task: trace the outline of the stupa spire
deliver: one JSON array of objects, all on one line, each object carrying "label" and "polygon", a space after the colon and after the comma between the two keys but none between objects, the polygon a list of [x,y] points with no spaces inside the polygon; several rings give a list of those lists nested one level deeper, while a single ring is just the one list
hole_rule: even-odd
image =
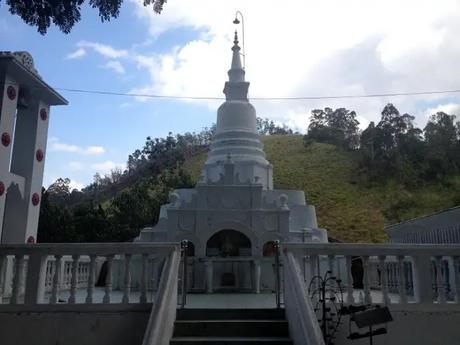
[{"label": "stupa spire", "polygon": [[[241,57],[240,51],[241,49],[238,44],[238,42],[239,44],[237,31],[235,31],[233,45],[232,49],[233,53],[232,59],[231,70],[228,72],[230,80],[228,81],[233,82],[237,82],[244,81],[244,69],[242,68]],[[232,80],[233,76],[234,77],[238,78],[238,80]]]},{"label": "stupa spire", "polygon": [[225,85],[224,92],[226,96],[227,100],[247,100],[247,93],[249,85],[245,80],[245,71],[242,66],[240,49],[238,38],[238,34],[235,30],[233,45],[232,50],[232,58],[231,67],[228,72],[229,80]]}]

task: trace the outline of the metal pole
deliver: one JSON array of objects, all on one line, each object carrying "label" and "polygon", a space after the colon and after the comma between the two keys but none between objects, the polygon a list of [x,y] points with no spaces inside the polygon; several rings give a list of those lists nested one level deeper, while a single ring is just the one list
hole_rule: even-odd
[{"label": "metal pole", "polygon": [[275,240],[274,242],[275,256],[275,260],[276,278],[275,282],[276,290],[276,304],[277,308],[280,308],[281,304],[281,292],[280,269],[279,250],[280,244],[279,240]]},{"label": "metal pole", "polygon": [[[244,18],[241,12],[238,10],[237,12],[236,10],[235,18],[237,18],[238,14],[239,14],[241,18],[242,30],[242,43],[243,53],[241,54],[243,57],[243,69],[245,69],[245,54],[246,56],[245,49],[245,42],[244,25]],[[234,22],[236,25],[235,21]]]},{"label": "metal pole", "polygon": [[182,240],[181,242],[181,246],[183,258],[182,280],[181,283],[182,299],[182,303],[181,308],[185,308],[186,303],[187,289],[187,273],[188,259],[187,261],[188,255],[188,241],[186,240]]}]

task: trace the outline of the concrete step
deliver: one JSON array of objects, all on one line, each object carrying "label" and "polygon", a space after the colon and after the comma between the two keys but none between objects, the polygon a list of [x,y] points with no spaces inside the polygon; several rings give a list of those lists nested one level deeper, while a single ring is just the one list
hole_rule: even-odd
[{"label": "concrete step", "polygon": [[174,336],[178,336],[182,337],[187,336],[228,337],[234,336],[249,337],[288,337],[289,333],[288,324],[286,320],[263,319],[255,320],[236,319],[232,320],[177,320],[174,329]]},{"label": "concrete step", "polygon": [[243,320],[253,320],[262,319],[266,320],[270,319],[279,320],[285,319],[285,313],[284,309],[177,309],[177,320],[230,320],[234,319]]},{"label": "concrete step", "polygon": [[265,344],[274,345],[291,345],[293,344],[289,337],[173,337],[169,345],[261,345]]}]

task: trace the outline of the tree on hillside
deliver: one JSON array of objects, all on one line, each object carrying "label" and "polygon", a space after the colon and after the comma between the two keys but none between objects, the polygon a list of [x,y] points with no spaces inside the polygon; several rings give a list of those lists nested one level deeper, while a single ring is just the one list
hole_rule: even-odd
[{"label": "tree on hillside", "polygon": [[414,117],[406,113],[401,115],[399,111],[393,104],[389,103],[382,109],[380,122],[376,125],[372,121],[369,125],[361,134],[360,141],[361,164],[369,178],[374,179],[378,179],[394,177],[401,182],[412,186],[421,176],[424,169],[424,163],[425,145],[422,135],[422,131],[414,125]]},{"label": "tree on hillside", "polygon": [[334,110],[328,107],[324,109],[318,109],[312,110],[307,134],[304,138],[305,143],[307,144],[313,140],[314,141],[328,143],[350,149],[354,149],[358,147],[359,141],[359,122],[356,118],[356,113],[345,108],[339,108]]},{"label": "tree on hillside", "polygon": [[[68,34],[76,23],[81,19],[81,8],[84,4],[86,0],[6,0],[10,13],[17,15],[27,24],[37,27],[37,31],[42,34],[46,33],[52,22],[63,32]],[[89,0],[87,4],[94,9],[98,9],[100,18],[102,22],[118,17],[123,0]],[[161,13],[164,4],[167,0],[143,0],[144,7],[152,5],[154,12]]]},{"label": "tree on hillside", "polygon": [[449,115],[443,112],[438,112],[430,117],[428,122],[424,129],[424,134],[428,149],[426,160],[428,161],[427,178],[439,178],[447,174],[453,173],[457,172],[460,167],[460,149],[458,128],[460,128],[460,122],[455,123],[456,115]]},{"label": "tree on hillside", "polygon": [[290,135],[294,134],[294,131],[286,125],[284,123],[282,126],[275,124],[273,120],[269,120],[268,118],[264,118],[257,117],[257,129],[260,135]]}]

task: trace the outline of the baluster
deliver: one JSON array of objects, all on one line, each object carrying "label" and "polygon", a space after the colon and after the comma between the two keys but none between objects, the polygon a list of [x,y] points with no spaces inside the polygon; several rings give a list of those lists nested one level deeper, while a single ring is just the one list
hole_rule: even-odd
[{"label": "baluster", "polygon": [[438,297],[438,302],[441,303],[446,303],[446,291],[442,275],[442,256],[437,256],[435,257],[436,277],[436,282]]},{"label": "baluster", "polygon": [[455,285],[452,290],[453,290],[454,295],[455,293],[454,299],[456,303],[460,303],[460,274],[459,269],[460,271],[460,265],[459,261],[460,257],[456,256],[452,257],[453,263],[454,277],[453,281]]},{"label": "baluster", "polygon": [[333,277],[335,273],[334,270],[334,266],[335,256],[331,254],[329,255],[328,256],[328,268],[331,273],[330,273]]},{"label": "baluster", "polygon": [[74,304],[76,303],[76,299],[77,283],[78,268],[79,262],[78,264],[79,259],[79,255],[72,255],[71,277],[70,286],[70,295],[68,301],[69,304]]},{"label": "baluster", "polygon": [[110,296],[112,289],[112,266],[114,255],[108,255],[107,257],[106,255],[107,265],[107,272],[105,286],[105,293],[103,299],[103,303],[105,304],[109,304],[110,302]]},{"label": "baluster", "polygon": [[94,287],[95,281],[95,268],[97,255],[93,254],[91,255],[90,256],[90,262],[87,287],[87,294],[85,302],[88,304],[92,304],[93,302]]},{"label": "baluster", "polygon": [[386,267],[385,262],[386,257],[385,255],[381,255],[378,259],[379,259],[379,266],[381,274],[381,287],[382,293],[383,295],[382,300],[385,305],[389,305],[390,301],[388,293],[388,283]]},{"label": "baluster", "polygon": [[129,303],[129,297],[131,285],[131,273],[130,268],[131,254],[125,254],[125,262],[124,283],[124,288],[123,292],[122,303]]},{"label": "baluster", "polygon": [[392,272],[393,262],[389,261],[387,263],[385,268],[387,276],[387,282],[388,288],[390,292],[394,292],[393,279]]},{"label": "baluster", "polygon": [[141,286],[140,303],[146,303],[147,301],[147,267],[148,255],[149,254],[146,253],[142,254],[142,262],[141,281]]},{"label": "baluster", "polygon": [[355,302],[353,294],[353,285],[352,266],[352,257],[350,256],[346,256],[346,260],[347,280],[347,302],[348,304],[352,304]]},{"label": "baluster", "polygon": [[23,282],[24,260],[24,255],[22,254],[16,254],[15,257],[15,272],[13,280],[13,285],[12,296],[10,300],[10,304],[18,304],[19,300],[19,295],[22,288]]},{"label": "baluster", "polygon": [[3,302],[3,296],[5,289],[5,280],[7,261],[7,256],[5,255],[0,255],[0,304],[4,303]]},{"label": "baluster", "polygon": [[406,286],[406,278],[404,270],[404,256],[399,256],[397,257],[398,263],[398,285],[397,283],[400,302],[401,303],[407,303]]},{"label": "baluster", "polygon": [[[313,293],[319,286],[319,280],[317,279],[315,277],[316,277],[320,274],[319,272],[318,265],[319,259],[318,255],[310,255],[310,275],[311,275],[310,279],[311,279],[307,286],[311,289],[310,293]],[[317,299],[318,298],[318,294],[313,294],[313,299]],[[315,279],[315,283],[311,284],[312,279],[314,279],[315,278]]]},{"label": "baluster", "polygon": [[364,297],[364,303],[366,304],[370,304],[372,303],[372,299],[370,291],[369,272],[369,256],[363,256],[363,273],[364,273],[363,277]]},{"label": "baluster", "polygon": [[56,304],[57,302],[60,289],[60,281],[62,262],[62,255],[54,255],[55,259],[55,263],[54,267],[55,267],[53,276],[52,285],[52,292],[50,300],[50,304]]}]

